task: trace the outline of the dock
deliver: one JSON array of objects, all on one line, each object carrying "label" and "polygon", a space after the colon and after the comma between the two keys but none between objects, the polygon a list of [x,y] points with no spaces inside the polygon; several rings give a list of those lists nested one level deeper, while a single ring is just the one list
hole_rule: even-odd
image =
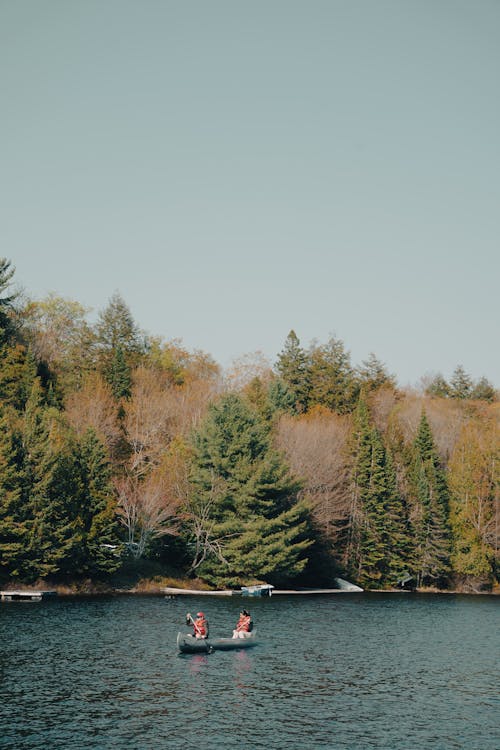
[{"label": "dock", "polygon": [[8,590],[6,591],[0,591],[0,601],[41,601],[43,598],[51,596],[57,596],[57,591],[23,590]]},{"label": "dock", "polygon": [[168,596],[186,595],[201,596],[228,596],[239,595],[240,591],[234,591],[229,589],[221,590],[204,590],[186,589],[171,587],[165,587],[161,590]]}]

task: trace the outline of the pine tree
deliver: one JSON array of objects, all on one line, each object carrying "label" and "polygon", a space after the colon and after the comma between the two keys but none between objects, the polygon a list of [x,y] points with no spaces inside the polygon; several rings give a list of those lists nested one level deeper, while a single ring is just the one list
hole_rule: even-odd
[{"label": "pine tree", "polygon": [[16,293],[8,295],[4,294],[11,284],[16,269],[11,265],[11,261],[4,258],[0,258],[0,345],[10,340],[15,335],[15,327],[13,319],[13,303],[18,296]]},{"label": "pine tree", "polygon": [[380,434],[372,424],[365,398],[363,393],[359,400],[355,415],[351,446],[353,462],[352,475],[351,541],[347,551],[347,564],[361,584],[376,588],[385,585],[395,586],[405,573],[412,571],[412,554],[411,533],[407,512],[398,487],[396,472],[391,453],[384,445]]},{"label": "pine tree", "polygon": [[20,447],[4,414],[0,414],[0,577],[5,579],[22,577],[26,564],[26,550],[29,530],[25,508],[23,501],[23,485],[22,481]]},{"label": "pine tree", "polygon": [[449,394],[452,398],[459,399],[469,399],[471,396],[473,386],[471,377],[466,373],[462,365],[458,365],[454,371],[450,383]]},{"label": "pine tree", "polygon": [[415,538],[415,550],[418,585],[433,583],[439,585],[445,582],[450,570],[450,533],[448,513],[448,491],[445,478],[435,446],[430,426],[425,413],[422,412],[419,428],[412,447],[413,454],[409,477],[413,502]]},{"label": "pine tree", "polygon": [[353,433],[351,439],[351,449],[353,458],[352,481],[352,499],[350,539],[348,549],[348,565],[361,583],[376,586],[381,583],[385,556],[385,539],[383,502],[385,490],[384,479],[384,456],[382,444],[370,421],[367,405],[363,395],[360,396],[355,415]]},{"label": "pine tree", "polygon": [[115,293],[111,298],[106,308],[99,313],[96,329],[98,347],[102,350],[105,367],[109,367],[115,351],[120,347],[124,354],[134,362],[137,360],[137,356],[144,351],[144,343],[141,337],[141,333],[134,320],[129,308],[119,293]]},{"label": "pine tree", "polygon": [[361,387],[366,392],[372,391],[384,386],[396,388],[396,380],[394,375],[389,374],[384,364],[376,357],[374,353],[370,353],[367,359],[362,362],[362,364],[358,369],[358,376]]},{"label": "pine tree", "polygon": [[82,555],[83,532],[78,516],[78,501],[81,495],[81,484],[74,458],[68,451],[64,435],[60,435],[59,424],[60,418],[56,409],[47,409],[43,404],[43,396],[40,381],[36,378],[25,409],[22,432],[24,493],[27,512],[28,539],[26,579],[30,580],[59,573],[70,573],[78,569]]},{"label": "pine tree", "polygon": [[116,571],[122,565],[118,552],[120,541],[120,531],[111,479],[111,467],[104,447],[93,429],[89,429],[84,435],[78,447],[78,456],[81,473],[82,495],[79,507],[79,513],[84,531],[84,544],[85,550],[81,572],[98,576]]},{"label": "pine tree", "polygon": [[386,562],[384,574],[384,578],[389,585],[394,586],[407,575],[413,575],[415,568],[413,540],[413,532],[410,521],[408,509],[398,485],[395,463],[390,448],[386,448],[385,456],[386,480],[385,521],[386,538],[387,542],[386,551]]},{"label": "pine tree", "polygon": [[130,369],[126,361],[123,349],[119,344],[114,351],[110,365],[106,373],[106,379],[111,387],[115,400],[119,401],[122,399],[129,399],[131,395],[132,383]]},{"label": "pine tree", "polygon": [[471,394],[471,399],[483,400],[491,403],[495,401],[497,397],[495,389],[491,382],[483,376],[474,384]]},{"label": "pine tree", "polygon": [[285,384],[287,390],[293,400],[293,410],[298,413],[307,412],[310,392],[310,379],[308,358],[307,354],[300,345],[300,341],[292,329],[287,338],[283,349],[278,356],[276,368],[282,379]]},{"label": "pine tree", "polygon": [[313,347],[310,354],[310,375],[311,389],[309,401],[310,405],[320,405],[342,414],[351,412],[356,404],[359,392],[353,369],[350,362],[350,356],[341,340],[330,338],[326,345]]},{"label": "pine tree", "polygon": [[271,445],[268,425],[254,413],[241,397],[231,394],[210,407],[206,420],[194,437],[193,445],[194,455],[192,476],[193,496],[189,511],[191,516],[190,531],[193,539],[193,529],[198,528],[197,553],[198,574],[210,581],[234,585],[250,579],[266,576],[272,583],[296,576],[306,565],[305,551],[311,543],[308,536],[308,513],[305,505],[297,501],[298,483],[291,476],[287,467]]},{"label": "pine tree", "polygon": [[436,374],[432,379],[425,389],[426,394],[430,396],[441,398],[447,398],[450,394],[450,387],[442,375],[443,374]]}]

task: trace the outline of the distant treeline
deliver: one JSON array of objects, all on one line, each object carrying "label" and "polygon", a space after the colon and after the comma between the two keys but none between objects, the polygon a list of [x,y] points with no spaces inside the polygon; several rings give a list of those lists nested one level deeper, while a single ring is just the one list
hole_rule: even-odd
[{"label": "distant treeline", "polygon": [[272,367],[257,355],[238,362],[230,373],[223,373],[208,353],[187,351],[178,340],[166,342],[139,330],[123,298],[115,293],[92,325],[82,304],[52,295],[41,301],[11,292],[14,272],[10,261],[0,258],[0,579],[32,582],[42,578],[104,580],[134,559],[144,558],[217,586],[235,586],[261,580],[276,584],[328,585],[339,573],[371,589],[407,585],[480,589],[494,585],[498,572],[500,447],[499,406],[494,386],[483,377],[475,383],[459,365],[448,384],[441,375],[428,379],[421,392],[403,391],[374,354],[355,368],[341,339],[304,348],[292,330]]}]

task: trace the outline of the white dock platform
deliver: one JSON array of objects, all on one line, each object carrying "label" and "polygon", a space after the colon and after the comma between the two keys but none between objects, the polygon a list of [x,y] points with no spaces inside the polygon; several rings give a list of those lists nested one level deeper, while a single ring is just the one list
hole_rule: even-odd
[{"label": "white dock platform", "polygon": [[232,596],[241,593],[229,589],[227,590],[202,590],[186,589],[171,587],[164,587],[163,592],[168,596],[186,595],[201,596]]},{"label": "white dock platform", "polygon": [[18,590],[9,590],[5,591],[0,591],[0,601],[40,601],[45,597],[58,595],[56,591]]}]

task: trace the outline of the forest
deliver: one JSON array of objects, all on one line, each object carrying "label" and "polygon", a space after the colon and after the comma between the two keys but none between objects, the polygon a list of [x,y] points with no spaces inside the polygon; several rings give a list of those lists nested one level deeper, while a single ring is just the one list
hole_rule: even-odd
[{"label": "forest", "polygon": [[213,586],[237,586],[262,581],[276,585],[329,586],[338,574],[368,589],[391,589],[410,579],[418,589],[489,591],[498,584],[499,550],[500,408],[496,389],[485,376],[476,382],[458,364],[449,382],[440,374],[422,377],[421,388],[402,388],[374,354],[355,366],[343,341],[335,337],[305,347],[292,329],[272,364],[258,353],[243,357],[225,372],[208,353],[187,350],[180,339],[165,340],[139,329],[123,297],[117,291],[90,323],[90,311],[78,302],[52,294],[37,301],[18,288],[13,263],[4,257],[0,262],[0,578],[3,583],[50,581],[109,581],[127,569],[148,569]]}]

